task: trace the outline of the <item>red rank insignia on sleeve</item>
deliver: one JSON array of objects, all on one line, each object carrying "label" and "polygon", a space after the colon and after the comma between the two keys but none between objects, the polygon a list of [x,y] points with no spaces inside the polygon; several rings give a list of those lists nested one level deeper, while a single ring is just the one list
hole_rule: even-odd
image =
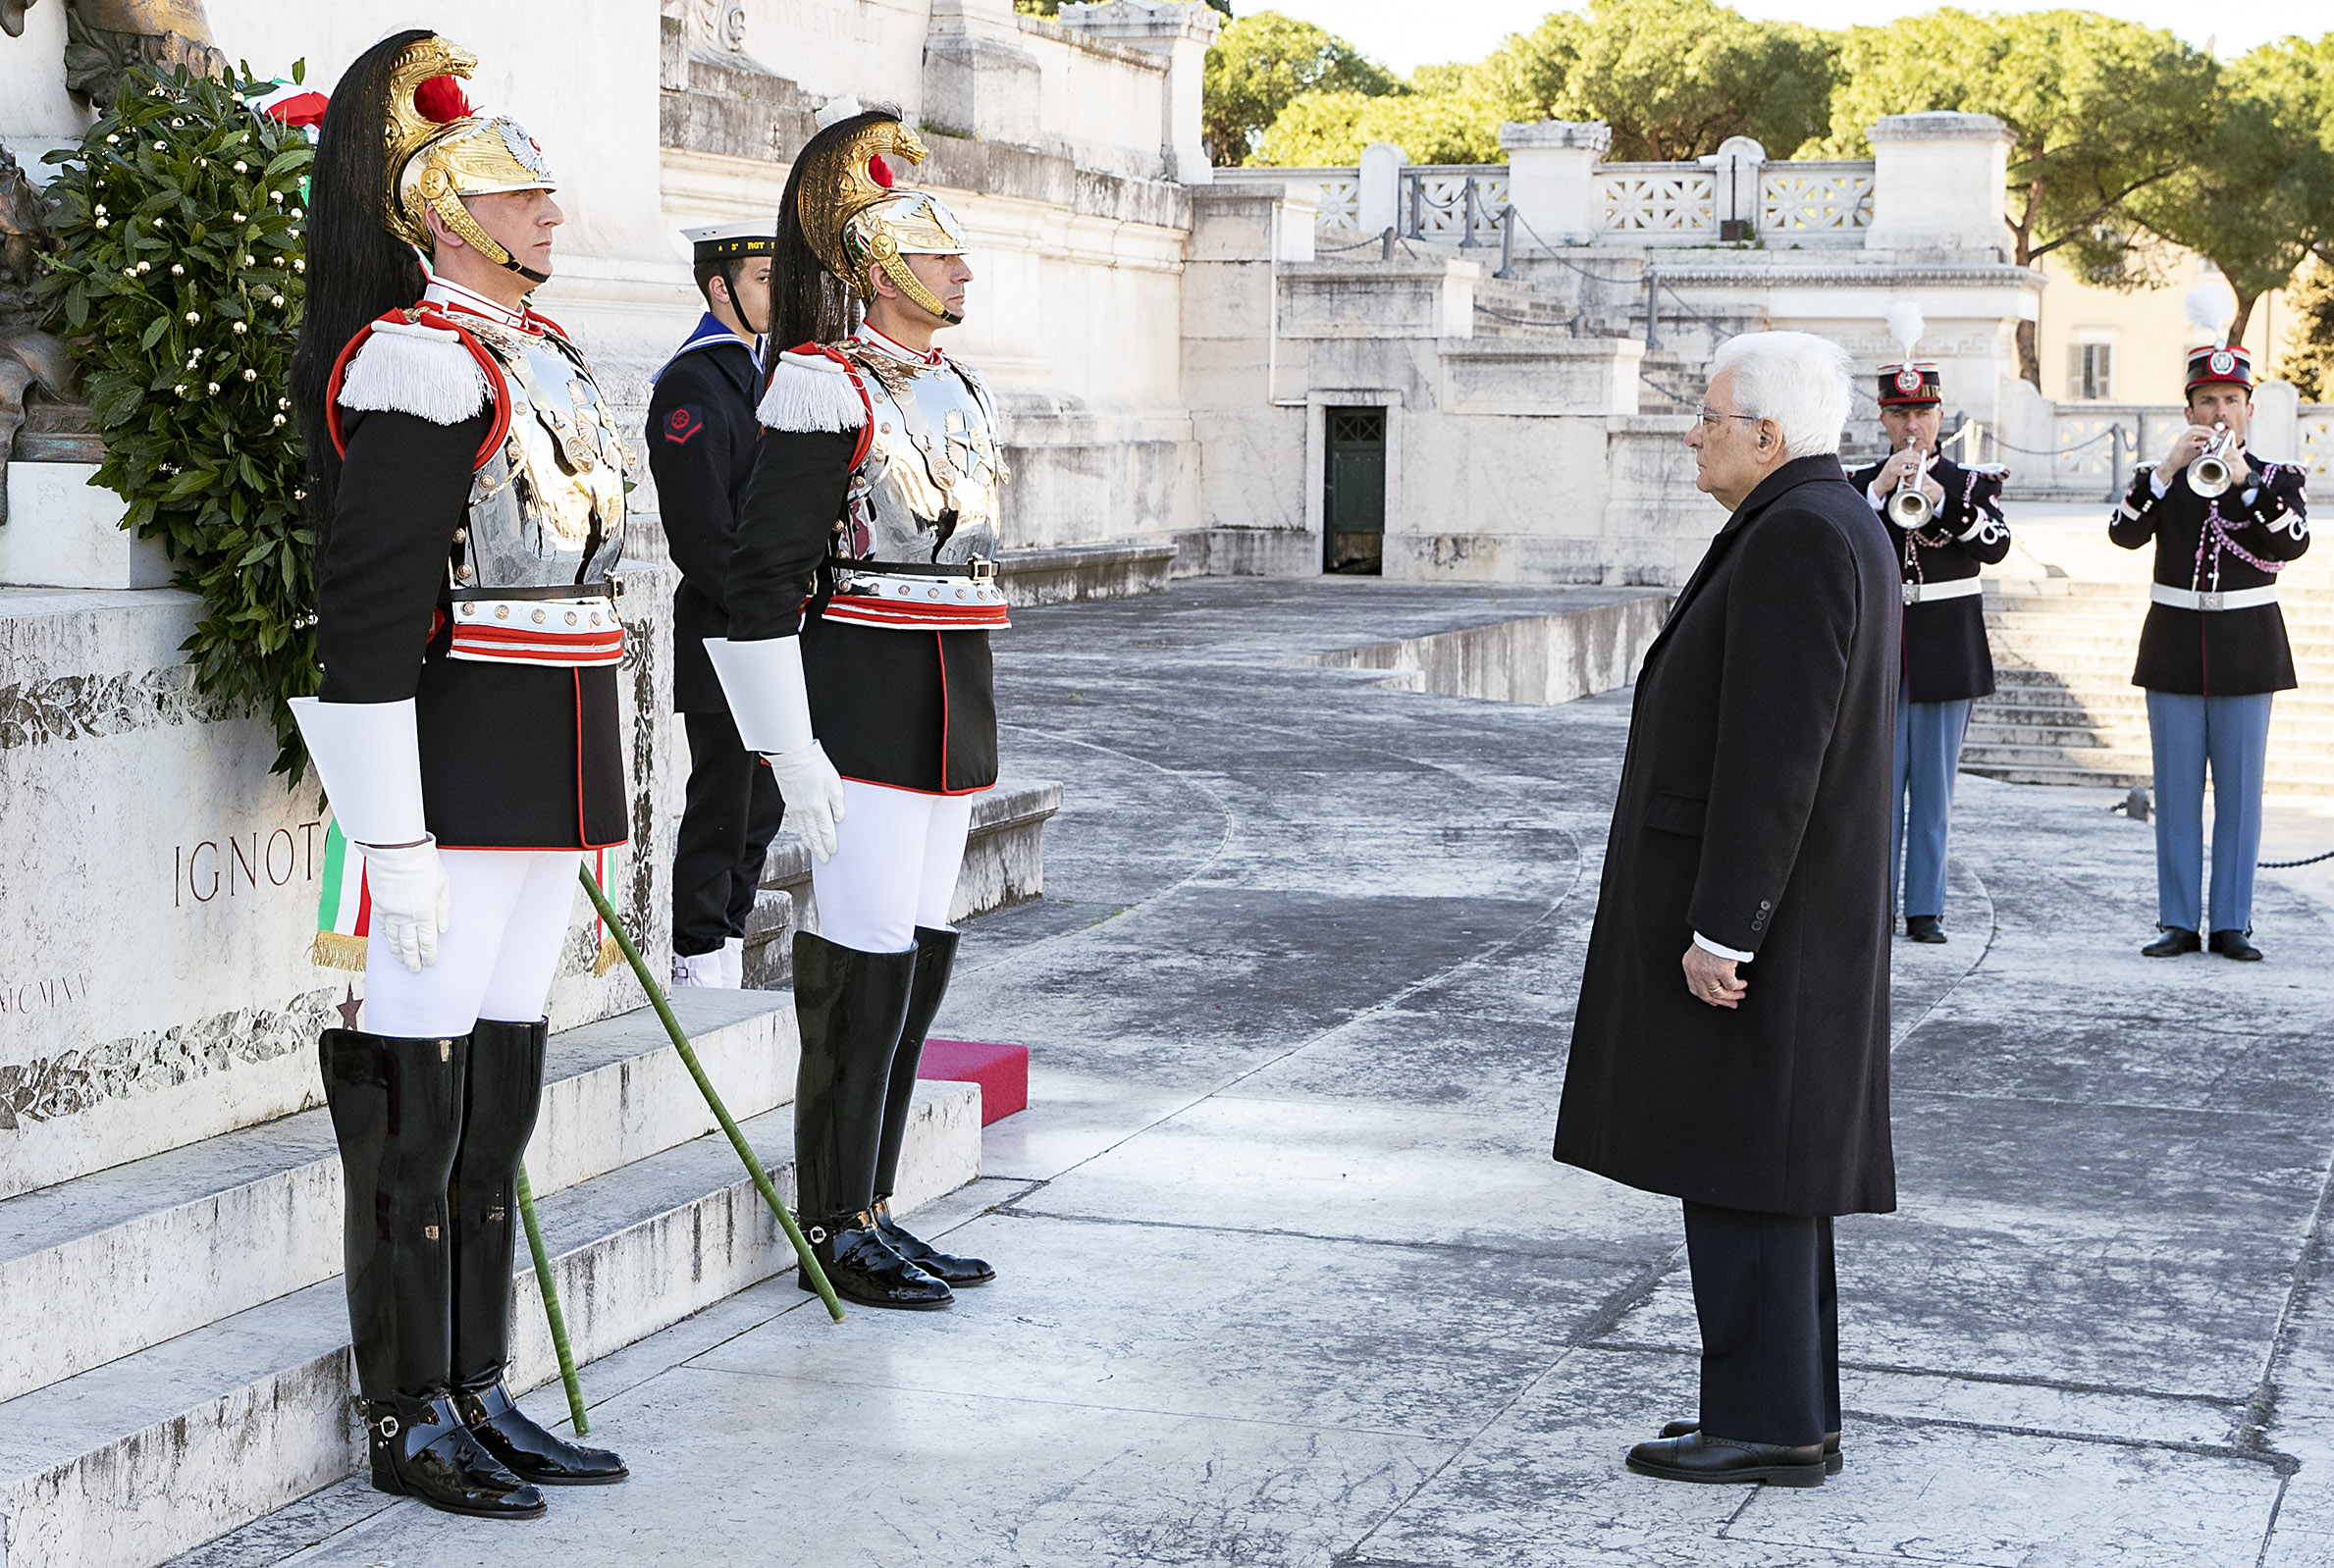
[{"label": "red rank insignia on sleeve", "polygon": [[684,444],[703,429],[703,421],[696,407],[685,405],[673,409],[665,421],[663,434],[666,441],[678,444]]}]

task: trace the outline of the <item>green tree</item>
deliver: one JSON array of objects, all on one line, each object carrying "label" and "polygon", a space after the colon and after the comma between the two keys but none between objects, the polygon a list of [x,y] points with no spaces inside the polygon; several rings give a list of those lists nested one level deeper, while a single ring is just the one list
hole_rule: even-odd
[{"label": "green tree", "polygon": [[1225,27],[1205,59],[1202,77],[1202,132],[1212,162],[1223,166],[1247,161],[1273,123],[1296,98],[1315,92],[1384,95],[1403,91],[1401,81],[1340,37],[1310,24],[1268,11],[1242,18]]},{"label": "green tree", "polygon": [[2334,265],[2321,257],[2311,260],[2286,294],[2295,316],[2279,367],[2283,377],[2295,384],[2304,399],[2320,402],[2334,400]]},{"label": "green tree", "polygon": [[1552,18],[1532,34],[1516,36],[1485,65],[1497,81],[1525,101],[1543,103],[1553,119],[1605,121],[1613,130],[1612,160],[1686,161],[1711,153],[1730,134],[1755,136],[1775,159],[1788,158],[1830,125],[1835,70],[1830,42],[1803,26],[1756,22],[1710,0],[1594,0],[1585,23]]},{"label": "green tree", "polygon": [[[1947,8],[1878,27],[1851,28],[1842,43],[1840,80],[1832,95],[1830,148],[1846,156],[1869,155],[1865,129],[1885,115],[1933,110],[1991,113],[2004,121],[2016,137],[2004,201],[2017,264],[2030,265],[2062,248],[2080,272],[2109,287],[2139,287],[2153,280],[2135,237],[2135,198],[2178,175],[2213,134],[2217,71],[2211,59],[2167,32],[2070,9],[2016,16],[1982,16]],[[2021,370],[2027,381],[2041,384],[2034,323],[2017,329]]]},{"label": "green tree", "polygon": [[1483,163],[1501,160],[1498,133],[1502,116],[1497,107],[1474,95],[1448,93],[1386,96],[1350,92],[1314,92],[1299,97],[1280,113],[1262,138],[1249,162],[1283,168],[1353,165],[1369,142],[1386,141],[1400,146],[1410,161],[1418,163]]}]

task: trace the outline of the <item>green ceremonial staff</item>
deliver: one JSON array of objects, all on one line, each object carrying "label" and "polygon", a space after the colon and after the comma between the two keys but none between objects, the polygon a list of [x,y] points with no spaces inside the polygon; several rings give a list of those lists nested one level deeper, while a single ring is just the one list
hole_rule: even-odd
[{"label": "green ceremonial staff", "polygon": [[811,1281],[833,1321],[841,1322],[845,1312],[813,1250],[789,1210],[779,1199],[774,1184],[720,1099],[672,1012],[664,992],[626,932],[616,913],[588,865],[579,865],[579,875],[585,890],[634,971],[684,1063],[769,1209],[775,1215],[793,1246],[805,1277]]}]

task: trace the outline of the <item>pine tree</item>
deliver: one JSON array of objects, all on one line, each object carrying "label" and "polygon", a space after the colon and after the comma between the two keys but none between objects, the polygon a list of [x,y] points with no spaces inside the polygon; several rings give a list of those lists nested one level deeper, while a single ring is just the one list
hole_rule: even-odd
[{"label": "pine tree", "polygon": [[2285,294],[2294,317],[2280,364],[2281,376],[2295,384],[2305,400],[2318,402],[2334,400],[2334,267],[2320,257],[2306,266]]}]

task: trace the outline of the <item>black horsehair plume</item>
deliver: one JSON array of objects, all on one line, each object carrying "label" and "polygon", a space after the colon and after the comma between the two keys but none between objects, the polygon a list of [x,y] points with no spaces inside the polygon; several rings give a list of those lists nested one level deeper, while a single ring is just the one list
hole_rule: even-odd
[{"label": "black horsehair plume", "polygon": [[355,60],[333,90],[320,129],[308,199],[305,305],[292,375],[292,393],[307,454],[309,514],[321,536],[328,527],[342,465],[326,426],[325,391],[333,364],[351,339],[371,320],[419,300],[427,278],[412,248],[390,233],[385,223],[387,97],[393,69],[405,48],[434,34],[428,29],[408,29],[386,37]]},{"label": "black horsehair plume", "polygon": [[[771,344],[781,350],[812,342],[831,342],[846,337],[855,327],[855,302],[849,290],[821,265],[807,238],[800,219],[798,198],[805,170],[819,160],[812,156],[878,122],[901,120],[899,110],[880,105],[840,120],[817,132],[796,156],[780,202],[770,279],[771,298],[769,333]],[[774,372],[779,356],[770,353],[766,374]]]}]

